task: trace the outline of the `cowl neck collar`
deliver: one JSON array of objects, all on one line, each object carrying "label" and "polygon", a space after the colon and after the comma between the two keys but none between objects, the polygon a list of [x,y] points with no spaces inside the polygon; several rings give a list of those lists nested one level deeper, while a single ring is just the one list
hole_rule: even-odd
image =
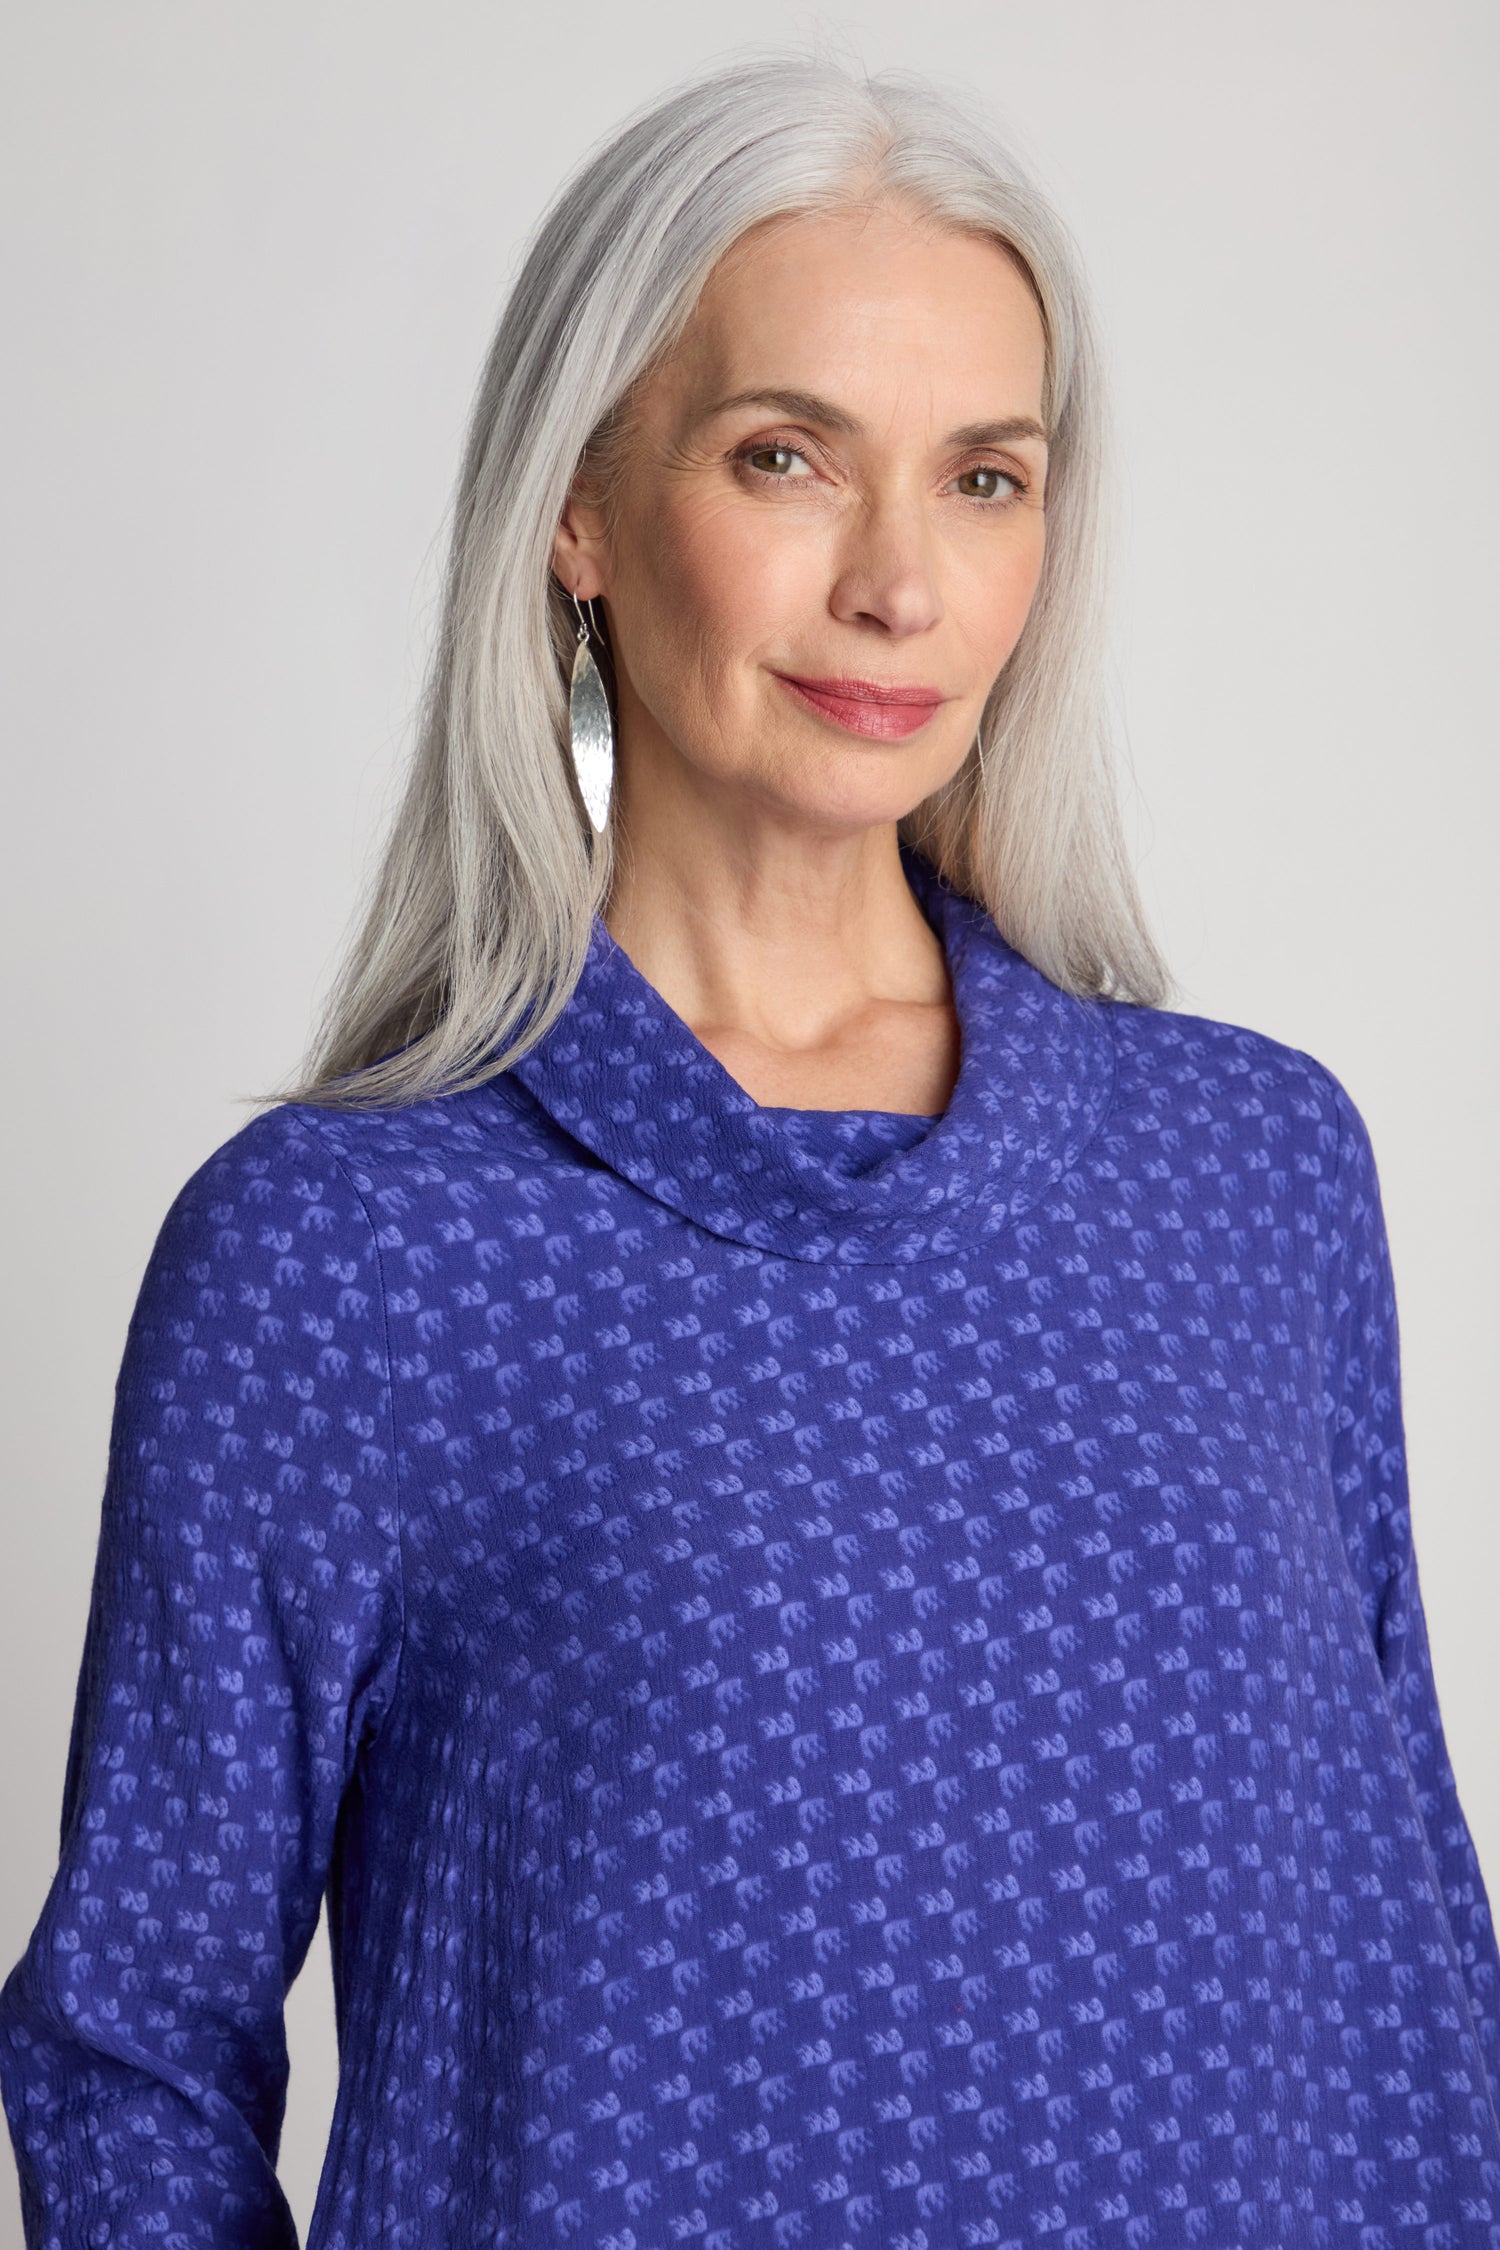
[{"label": "cowl neck collar", "polygon": [[925,856],[902,842],[899,853],[911,890],[944,947],[961,1030],[961,1068],[947,1109],[932,1120],[878,1112],[820,1112],[758,1105],[619,947],[597,912],[580,980],[553,1026],[509,1070],[559,1126],[635,1187],[721,1238],[810,1263],[904,1264],[950,1256],[1002,1231],[1069,1167],[1103,1120],[1113,1082],[1113,1043],[1100,1005],[1062,992],[1004,939],[984,909],[951,888]]}]

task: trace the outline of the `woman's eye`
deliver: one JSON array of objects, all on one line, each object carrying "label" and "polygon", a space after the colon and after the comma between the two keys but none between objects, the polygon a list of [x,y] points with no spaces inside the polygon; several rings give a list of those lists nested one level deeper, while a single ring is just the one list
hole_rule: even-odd
[{"label": "woman's eye", "polygon": [[1024,489],[1020,479],[995,465],[978,465],[960,474],[959,484],[979,482],[980,490],[967,492],[966,497],[989,499],[1006,497],[1001,487],[1008,485],[1016,495]]},{"label": "woman's eye", "polygon": [[770,446],[752,449],[742,456],[750,465],[764,474],[785,479],[802,457],[795,450],[784,446]]}]

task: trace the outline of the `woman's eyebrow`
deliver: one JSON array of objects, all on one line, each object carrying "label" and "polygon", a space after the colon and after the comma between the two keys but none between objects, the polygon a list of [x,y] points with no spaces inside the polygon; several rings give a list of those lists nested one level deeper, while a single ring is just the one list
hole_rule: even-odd
[{"label": "woman's eyebrow", "polygon": [[[762,407],[853,436],[865,435],[864,425],[846,410],[815,393],[793,388],[752,388],[732,394],[705,408],[698,418],[702,422],[745,407]],[[1047,443],[1047,431],[1032,417],[1014,416],[967,425],[950,433],[944,443],[955,446],[1002,444],[1029,437]]]},{"label": "woman's eyebrow", "polygon": [[1034,439],[1044,444],[1049,442],[1045,428],[1032,417],[1019,416],[967,425],[950,433],[946,441],[949,446],[964,447],[1007,444],[1019,439]]}]

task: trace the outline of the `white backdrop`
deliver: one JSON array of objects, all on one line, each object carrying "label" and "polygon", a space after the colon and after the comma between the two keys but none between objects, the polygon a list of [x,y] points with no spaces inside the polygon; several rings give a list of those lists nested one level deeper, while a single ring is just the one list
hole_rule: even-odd
[{"label": "white backdrop", "polygon": [[[172,1194],[300,1052],[393,795],[432,615],[440,531],[473,380],[526,228],[581,149],[642,96],[746,39],[830,39],[872,67],[901,62],[978,88],[1070,219],[1093,277],[1113,376],[1127,507],[1115,660],[1132,768],[1131,817],[1150,906],[1190,1007],[1307,1047],[1342,1077],[1373,1131],[1397,1271],[1416,1534],[1451,1754],[1491,1888],[1500,1904],[1500,1664],[1492,1615],[1500,1552],[1493,1455],[1500,1203],[1493,1191],[1496,504],[1497,11],[1452,0],[873,0],[857,10],[654,0],[652,7],[317,0],[7,2],[0,23],[6,504],[0,514],[9,1066],[3,1145],[5,1480],[0,1507],[0,1694],[13,1717],[1,1740],[0,1974],[20,1954],[50,1879],[116,1369],[145,1256]],[[332,2108],[335,2060],[323,1933],[288,2005],[294,2077],[281,2169],[305,2229]],[[8,2139],[0,2136],[0,2246],[21,2242]]]}]

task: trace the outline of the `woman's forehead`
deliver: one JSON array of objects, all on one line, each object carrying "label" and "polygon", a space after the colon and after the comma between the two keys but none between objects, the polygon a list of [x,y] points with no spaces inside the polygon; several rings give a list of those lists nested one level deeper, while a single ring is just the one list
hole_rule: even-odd
[{"label": "woman's forehead", "polygon": [[947,222],[902,203],[884,201],[779,215],[752,226],[720,256],[703,286],[692,318],[695,323],[739,308],[749,298],[763,311],[768,292],[841,292],[867,296],[874,292],[892,298],[959,286],[969,291],[989,283],[1003,291],[1030,287],[1011,251],[991,236]]},{"label": "woman's forehead", "polygon": [[765,392],[802,392],[848,408],[910,388],[916,376],[936,415],[960,422],[1039,412],[1046,340],[1031,284],[1007,249],[992,239],[883,211],[800,215],[751,230],[714,269],[680,335],[657,369],[657,404],[680,425]]}]

